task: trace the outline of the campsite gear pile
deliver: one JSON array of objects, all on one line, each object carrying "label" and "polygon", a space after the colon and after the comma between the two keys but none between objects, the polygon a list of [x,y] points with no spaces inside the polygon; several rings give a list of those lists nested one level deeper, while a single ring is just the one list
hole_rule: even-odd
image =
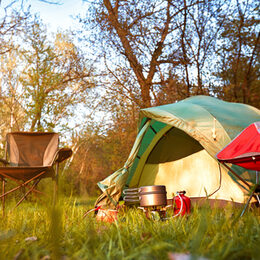
[{"label": "campsite gear pile", "polygon": [[[166,188],[164,185],[153,185],[151,186],[144,186],[139,188],[125,189],[123,192],[123,199],[127,205],[138,204],[138,208],[142,210],[145,214],[148,219],[157,220],[165,220],[173,217],[182,216],[186,215],[190,213],[191,204],[190,199],[186,196],[184,191],[177,192],[177,195],[172,198],[169,203],[167,203]],[[100,206],[99,206],[87,211],[83,216],[84,219],[90,212],[95,212],[96,220],[103,222],[112,223],[118,219],[119,207],[116,209],[104,209]],[[173,211],[172,215],[167,216],[169,211],[169,207]]]},{"label": "campsite gear pile", "polygon": [[[115,208],[119,202],[124,188],[130,188],[155,185],[165,185],[168,195],[184,189],[192,200],[203,200],[208,198],[211,203],[244,203],[248,195],[249,188],[238,179],[233,176],[229,169],[217,161],[216,154],[222,149],[244,129],[251,124],[260,120],[260,110],[246,104],[226,102],[210,96],[194,96],[175,103],[156,107],[145,108],[140,111],[139,130],[134,144],[127,160],[121,168],[97,184],[103,192],[94,205],[106,208]],[[255,172],[232,164],[232,169],[242,178],[255,184]],[[253,197],[251,202],[256,202]]]},{"label": "campsite gear pile", "polygon": [[191,202],[189,198],[185,196],[185,191],[176,192],[178,194],[171,199],[172,203],[169,205],[167,205],[166,187],[163,185],[153,185],[151,186],[144,186],[137,188],[125,189],[123,192],[124,195],[123,200],[127,203],[137,203],[140,205],[138,208],[143,210],[147,218],[152,219],[158,215],[161,220],[165,219],[167,215],[167,210],[169,207],[173,208],[174,214],[170,217],[175,217],[181,215],[183,216],[190,213]]}]

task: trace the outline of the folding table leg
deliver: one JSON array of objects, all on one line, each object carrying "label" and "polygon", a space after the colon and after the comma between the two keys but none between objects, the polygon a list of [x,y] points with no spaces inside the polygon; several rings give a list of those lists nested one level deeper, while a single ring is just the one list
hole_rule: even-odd
[{"label": "folding table leg", "polygon": [[[256,184],[260,185],[258,184],[260,184],[259,181],[259,173],[260,172],[256,171]],[[260,199],[258,193],[259,195],[259,189],[258,192],[257,190],[258,194],[256,194],[256,197],[258,201],[258,202],[260,206]]]},{"label": "folding table leg", "polygon": [[245,211],[247,208],[251,200],[254,195],[257,185],[255,185],[249,198],[240,216],[241,218],[245,212]]}]

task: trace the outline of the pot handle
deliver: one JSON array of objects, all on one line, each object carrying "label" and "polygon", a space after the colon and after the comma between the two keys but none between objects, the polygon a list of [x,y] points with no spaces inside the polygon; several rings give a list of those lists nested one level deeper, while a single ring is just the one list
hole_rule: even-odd
[{"label": "pot handle", "polygon": [[127,189],[124,189],[123,192],[124,195],[136,195],[137,196],[140,191],[140,188],[131,188]]},{"label": "pot handle", "polygon": [[139,202],[141,198],[139,197],[141,196],[133,196],[127,195],[129,196],[124,196],[123,199],[125,202]]}]

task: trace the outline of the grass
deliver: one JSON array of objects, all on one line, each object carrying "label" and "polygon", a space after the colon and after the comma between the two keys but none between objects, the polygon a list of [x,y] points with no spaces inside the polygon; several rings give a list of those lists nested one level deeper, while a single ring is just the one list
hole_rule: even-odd
[{"label": "grass", "polygon": [[0,259],[167,259],[170,252],[191,254],[191,258],[202,257],[213,259],[260,259],[259,249],[260,241],[260,221],[259,212],[247,212],[242,218],[238,218],[240,210],[229,207],[222,209],[205,207],[201,208],[194,206],[189,217],[174,218],[166,221],[154,221],[146,219],[143,213],[137,209],[127,209],[120,212],[118,222],[111,224],[97,222],[93,215],[89,214],[84,220],[82,217],[85,211],[93,207],[94,199],[82,200],[71,198],[62,198],[54,210],[42,203],[23,202],[18,208],[12,211],[8,210],[12,205],[8,204],[6,216],[1,219],[0,228]]}]

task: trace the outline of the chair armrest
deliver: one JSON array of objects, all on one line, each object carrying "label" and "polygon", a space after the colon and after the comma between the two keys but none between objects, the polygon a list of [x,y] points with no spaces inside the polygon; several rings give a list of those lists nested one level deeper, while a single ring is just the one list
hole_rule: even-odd
[{"label": "chair armrest", "polygon": [[0,158],[0,163],[3,163],[6,167],[6,165],[10,164],[7,160]]},{"label": "chair armrest", "polygon": [[55,157],[54,163],[58,162],[59,163],[69,158],[69,156],[70,158],[72,154],[72,150],[69,148],[62,148],[58,150]]}]

